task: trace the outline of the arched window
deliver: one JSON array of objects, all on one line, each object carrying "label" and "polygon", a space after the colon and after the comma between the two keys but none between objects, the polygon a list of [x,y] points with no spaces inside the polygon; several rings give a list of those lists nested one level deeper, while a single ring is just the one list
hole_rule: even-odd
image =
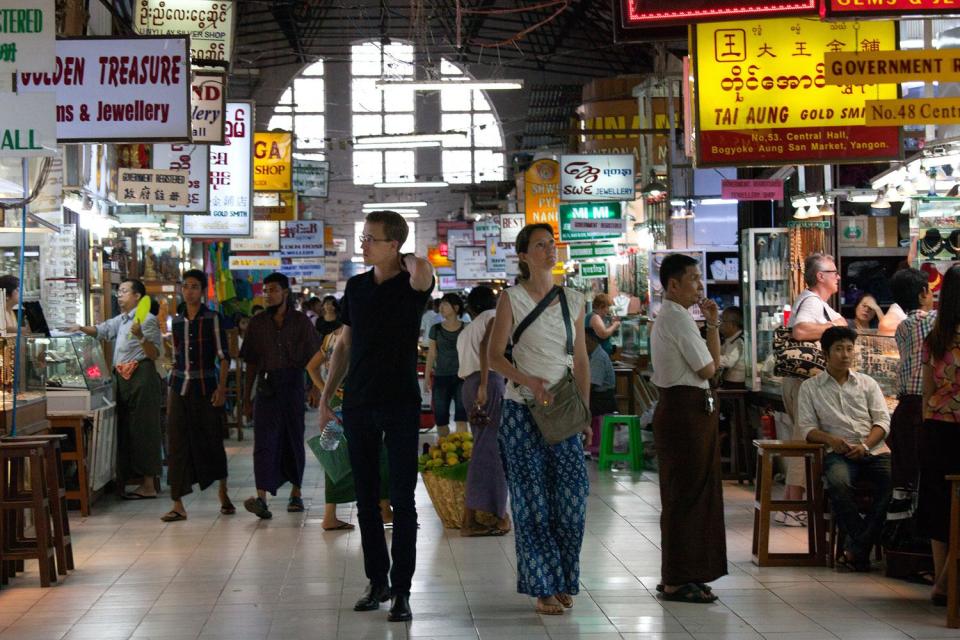
[{"label": "arched window", "polygon": [[[443,144],[442,161],[444,180],[450,183],[477,183],[485,181],[498,181],[504,179],[504,146],[501,126],[484,92],[463,87],[453,87],[441,90],[441,116],[440,131],[467,131],[467,137],[445,140]],[[441,60],[441,78],[465,77],[464,71],[446,59]]]},{"label": "arched window", "polygon": [[278,129],[294,132],[294,151],[297,158],[320,160],[324,159],[325,141],[325,109],[324,64],[321,60],[310,65],[287,87],[274,110],[274,114],[268,124],[268,129]]},{"label": "arched window", "polygon": [[[397,88],[377,89],[376,82],[381,79],[414,79],[414,49],[412,45],[400,43],[384,44],[374,41],[352,45],[351,58],[352,134],[356,137],[379,135],[413,133],[415,129],[415,93],[411,88]],[[353,184],[372,184],[380,182],[393,182],[414,181],[416,170],[416,155],[413,149],[353,150]]]}]

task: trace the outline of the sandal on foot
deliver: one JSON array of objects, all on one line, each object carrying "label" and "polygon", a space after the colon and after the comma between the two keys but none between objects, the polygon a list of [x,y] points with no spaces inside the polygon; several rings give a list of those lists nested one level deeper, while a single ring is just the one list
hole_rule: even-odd
[{"label": "sandal on foot", "polygon": [[574,600],[572,596],[565,593],[561,593],[554,596],[557,601],[566,609],[571,609],[574,605]]},{"label": "sandal on foot", "polygon": [[164,522],[172,522],[183,521],[187,520],[187,516],[181,513],[174,510],[172,510],[160,518]]},{"label": "sandal on foot", "polygon": [[564,610],[561,604],[545,604],[538,601],[535,609],[538,614],[545,615],[563,615]]},{"label": "sandal on foot", "polygon": [[934,606],[943,607],[947,607],[948,598],[947,594],[933,593],[931,596],[931,602]]},{"label": "sandal on foot", "polygon": [[[702,591],[707,594],[712,594],[712,589],[709,585],[705,583],[698,583],[692,583],[697,585],[700,589]],[[664,584],[661,583],[656,585],[656,590],[659,594],[664,592]]]},{"label": "sandal on foot", "polygon": [[688,583],[672,593],[665,590],[661,593],[661,598],[668,601],[707,604],[717,601],[717,595],[710,593],[705,593],[696,583]]},{"label": "sandal on foot", "polygon": [[228,500],[226,503],[222,504],[220,509],[220,513],[224,515],[232,515],[236,513],[236,509],[234,505]]},{"label": "sandal on foot", "polygon": [[288,501],[287,512],[295,513],[304,511],[304,504],[300,496],[291,496]]},{"label": "sandal on foot", "polygon": [[325,531],[353,530],[356,526],[350,523],[342,522],[337,525],[333,527],[323,527],[324,532]]}]

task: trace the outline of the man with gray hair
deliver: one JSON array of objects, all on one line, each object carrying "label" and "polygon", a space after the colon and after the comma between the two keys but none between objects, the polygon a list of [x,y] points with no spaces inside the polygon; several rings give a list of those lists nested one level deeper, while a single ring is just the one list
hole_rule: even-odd
[{"label": "man with gray hair", "polygon": [[[788,328],[792,328],[792,338],[802,341],[818,341],[824,332],[832,326],[847,326],[847,321],[828,304],[828,299],[839,291],[840,275],[832,256],[814,253],[806,257],[804,265],[804,280],[807,287],[794,302]],[[798,428],[798,400],[800,386],[807,378],[785,376],[782,383],[782,395],[784,404],[792,423],[792,440],[805,440]],[[787,468],[785,500],[802,500],[804,493],[804,472],[801,459],[787,459]],[[786,512],[777,514],[774,520],[787,526],[806,526],[805,513]]]}]

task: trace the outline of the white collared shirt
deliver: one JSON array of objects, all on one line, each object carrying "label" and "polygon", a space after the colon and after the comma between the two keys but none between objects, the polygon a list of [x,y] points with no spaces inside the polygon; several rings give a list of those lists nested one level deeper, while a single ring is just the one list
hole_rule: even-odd
[{"label": "white collared shirt", "polygon": [[724,340],[721,345],[721,351],[720,366],[724,369],[723,380],[728,382],[741,383],[745,381],[744,340],[742,331],[738,331],[734,336]]},{"label": "white collared shirt", "polygon": [[890,416],[880,385],[869,375],[851,370],[845,383],[841,386],[828,372],[823,372],[803,382],[800,387],[798,399],[798,420],[801,434],[805,438],[810,431],[818,429],[851,443],[861,443],[866,440],[874,426],[880,426],[885,432],[884,440],[869,450],[873,456],[891,452],[885,441],[890,429]]},{"label": "white collared shirt", "polygon": [[664,299],[660,310],[653,324],[650,340],[651,358],[653,370],[652,382],[658,387],[663,388],[678,386],[688,386],[709,389],[709,381],[700,377],[697,372],[714,361],[705,342],[700,334],[695,321],[687,309],[672,300]]}]

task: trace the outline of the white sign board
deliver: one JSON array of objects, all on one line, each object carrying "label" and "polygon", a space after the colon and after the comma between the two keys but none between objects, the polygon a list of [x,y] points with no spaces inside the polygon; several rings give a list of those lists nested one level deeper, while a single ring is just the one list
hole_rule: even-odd
[{"label": "white sign board", "polygon": [[473,245],[474,240],[473,229],[450,229],[447,233],[448,259],[455,260],[457,253],[457,248],[463,246],[468,246]]},{"label": "white sign board", "polygon": [[576,232],[611,233],[624,233],[625,229],[625,221],[622,219],[591,219],[573,218],[570,222],[570,230]]},{"label": "white sign board", "polygon": [[56,93],[57,138],[61,142],[122,142],[189,141],[191,135],[190,86],[191,82],[186,38],[145,38],[127,39],[89,37],[76,39],[61,39],[56,42],[56,61],[54,71],[45,73],[23,72],[17,74],[17,92],[22,93]]},{"label": "white sign board", "polygon": [[154,144],[152,160],[154,169],[183,170],[188,171],[189,175],[188,186],[188,197],[185,204],[171,206],[171,203],[154,205],[154,212],[177,213],[204,213],[208,211],[209,205],[209,151],[207,145],[175,144]]},{"label": "white sign board", "polygon": [[504,243],[515,243],[517,237],[519,233],[526,224],[526,217],[524,213],[510,213],[499,215],[500,237],[500,241]]},{"label": "white sign board", "polygon": [[127,204],[162,204],[187,202],[189,198],[188,188],[189,172],[184,170],[178,171],[147,169],[118,168],[117,202]]},{"label": "white sign board", "polygon": [[231,58],[236,14],[233,0],[138,0],[134,9],[133,25],[136,32],[142,35],[161,35],[184,34],[190,36],[190,56],[195,64],[201,64],[205,61],[231,62]]},{"label": "white sign board", "polygon": [[56,115],[56,95],[52,93],[20,95],[0,92],[0,112],[3,116],[0,120],[0,157],[11,157],[24,158],[42,156],[54,156],[58,153]]},{"label": "white sign board", "polygon": [[324,223],[320,221],[289,221],[282,224],[281,233],[281,254],[283,258],[321,258],[325,256],[324,241]]},{"label": "white sign board", "polygon": [[504,274],[504,276],[515,275],[519,274],[518,257],[514,245],[502,243],[498,242],[496,238],[487,238],[486,248],[487,250],[487,271],[493,273],[500,274]]},{"label": "white sign board", "polygon": [[305,258],[301,259],[284,259],[280,267],[280,272],[289,277],[300,280],[309,279],[325,279],[326,273],[324,258]]},{"label": "white sign board", "polygon": [[456,249],[455,273],[457,282],[496,279],[503,279],[507,276],[505,272],[490,272],[487,268],[487,246],[461,246]]},{"label": "white sign board", "polygon": [[53,71],[55,66],[55,43],[56,29],[55,0],[0,0],[0,73],[4,78],[2,82],[6,85],[11,74],[18,71],[25,72],[40,72]]},{"label": "white sign board", "polygon": [[255,220],[253,224],[253,237],[249,238],[234,238],[230,240],[230,248],[232,252],[267,252],[265,251],[275,252],[280,251],[280,222],[274,221],[265,221]]},{"label": "white sign board", "polygon": [[226,146],[209,146],[210,156],[210,214],[184,216],[182,232],[184,236],[217,238],[236,237],[249,237],[252,233],[252,193],[253,105],[249,102],[228,102],[226,112]]},{"label": "white sign board", "polygon": [[233,254],[229,256],[228,267],[231,270],[276,270],[280,268],[281,264],[280,254],[262,255]]},{"label": "white sign board", "polygon": [[499,225],[495,219],[487,219],[485,220],[479,220],[474,223],[474,243],[484,243],[486,239],[491,237],[500,239],[500,229]]},{"label": "white sign board", "polygon": [[629,201],[635,199],[635,181],[634,160],[632,155],[563,155],[560,162],[561,170],[560,200],[566,201],[589,200],[587,201],[608,200]]},{"label": "white sign board", "polygon": [[220,72],[194,71],[192,79],[191,97],[192,139],[193,143],[210,144],[224,144],[225,125],[224,114],[226,101],[225,80],[225,74]]},{"label": "white sign board", "polygon": [[329,170],[329,162],[298,159],[294,157],[293,164],[293,190],[297,192],[302,196],[328,198]]}]

